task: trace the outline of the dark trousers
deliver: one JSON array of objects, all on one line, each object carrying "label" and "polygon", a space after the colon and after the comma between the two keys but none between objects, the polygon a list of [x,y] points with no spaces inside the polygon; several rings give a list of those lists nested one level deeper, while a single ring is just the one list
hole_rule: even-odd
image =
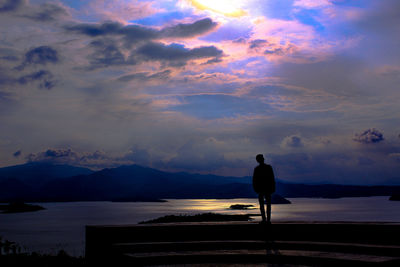
[{"label": "dark trousers", "polygon": [[[259,201],[262,220],[265,221],[267,220],[269,223],[271,220],[271,194],[260,193],[258,196]],[[266,217],[264,205],[265,205],[266,202],[267,208],[267,217]]]}]

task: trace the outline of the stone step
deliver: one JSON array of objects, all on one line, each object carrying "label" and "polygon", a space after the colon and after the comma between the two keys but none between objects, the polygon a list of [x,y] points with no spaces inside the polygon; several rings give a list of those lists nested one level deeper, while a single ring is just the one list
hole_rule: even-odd
[{"label": "stone step", "polygon": [[112,249],[113,253],[118,254],[133,252],[137,253],[144,252],[159,252],[182,251],[200,251],[204,250],[208,251],[213,250],[236,250],[247,249],[251,250],[264,249],[295,250],[320,251],[331,252],[352,253],[356,253],[368,255],[385,256],[400,256],[400,246],[347,243],[318,242],[302,241],[271,241],[249,240],[213,240],[211,241],[195,241],[173,242],[148,242],[126,243],[121,243],[113,244]]},{"label": "stone step", "polygon": [[129,264],[140,265],[180,264],[184,263],[188,264],[193,263],[256,263],[263,262],[268,263],[306,265],[329,266],[337,266],[341,264],[360,266],[382,266],[387,265],[394,266],[400,262],[398,257],[368,255],[345,253],[318,251],[290,250],[213,250],[211,251],[192,251],[140,253],[128,253],[124,254],[124,262]]}]

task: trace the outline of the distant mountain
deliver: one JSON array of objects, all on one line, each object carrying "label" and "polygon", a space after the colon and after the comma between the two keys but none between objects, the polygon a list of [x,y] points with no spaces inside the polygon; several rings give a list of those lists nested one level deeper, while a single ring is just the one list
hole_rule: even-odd
[{"label": "distant mountain", "polygon": [[[212,175],[191,174],[182,172],[172,173],[135,165],[123,166],[94,172],[88,169],[62,165],[31,164],[22,165],[4,168],[0,168],[0,201],[20,200],[27,201],[95,201],[114,200],[118,201],[122,199],[129,200],[172,198],[239,198],[256,197],[251,184],[251,177],[227,177]],[[392,195],[400,191],[400,186],[359,186],[337,185],[316,185],[294,184],[277,181],[277,194],[286,197],[326,197],[330,198],[364,196]]]},{"label": "distant mountain", "polygon": [[29,163],[7,167],[0,168],[0,181],[7,179],[13,178],[18,179],[24,182],[36,184],[38,182],[42,180],[57,178],[64,178],[79,175],[85,175],[93,173],[93,171],[87,168],[77,167],[68,165],[47,163],[37,162]]},{"label": "distant mountain", "polygon": [[85,168],[67,165],[36,162],[34,163],[29,163],[13,166],[0,168],[0,200],[17,199],[34,198],[42,193],[42,187],[51,181],[78,175],[85,175],[93,173],[92,170]]},{"label": "distant mountain", "polygon": [[231,198],[239,195],[245,197],[254,194],[249,183],[242,178],[192,174],[186,173],[173,173],[165,172],[150,168],[143,167],[136,165],[131,165],[110,169],[106,169],[87,175],[83,175],[50,182],[43,188],[43,192],[45,192],[50,199],[67,200],[73,199],[88,200],[104,200],[127,199],[132,198],[136,199],[161,198]]}]

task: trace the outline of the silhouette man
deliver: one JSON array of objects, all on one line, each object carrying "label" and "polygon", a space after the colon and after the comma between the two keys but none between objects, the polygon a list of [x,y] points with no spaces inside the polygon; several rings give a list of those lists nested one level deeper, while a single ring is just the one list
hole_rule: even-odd
[{"label": "silhouette man", "polygon": [[[275,179],[272,167],[269,165],[264,163],[264,158],[262,154],[258,154],[256,157],[256,161],[260,164],[255,167],[253,175],[253,186],[254,190],[258,195],[258,197],[262,219],[262,223],[271,223],[271,196],[275,191]],[[266,201],[267,207],[267,217],[265,214],[264,201]]]}]

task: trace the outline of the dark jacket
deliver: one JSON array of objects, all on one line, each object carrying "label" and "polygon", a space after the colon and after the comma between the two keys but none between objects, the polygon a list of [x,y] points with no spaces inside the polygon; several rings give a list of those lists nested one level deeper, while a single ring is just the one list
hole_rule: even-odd
[{"label": "dark jacket", "polygon": [[255,192],[259,194],[261,193],[266,194],[271,194],[275,192],[275,179],[272,167],[270,165],[266,164],[260,164],[259,166],[255,167],[253,175],[253,187]]}]

